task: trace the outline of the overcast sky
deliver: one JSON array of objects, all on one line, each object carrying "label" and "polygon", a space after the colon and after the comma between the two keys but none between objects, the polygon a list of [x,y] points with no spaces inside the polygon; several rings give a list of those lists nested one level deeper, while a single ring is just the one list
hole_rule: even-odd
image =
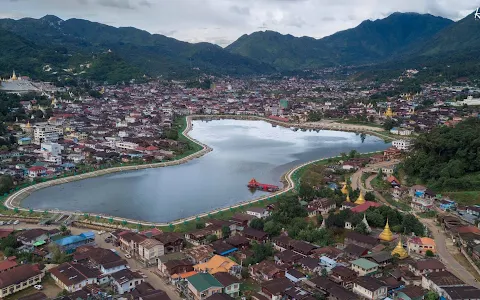
[{"label": "overcast sky", "polygon": [[295,36],[308,36],[319,38],[329,35],[341,30],[357,26],[362,20],[383,18],[396,11],[426,13],[457,20],[462,18],[480,6],[480,0],[0,0],[0,18],[42,17],[47,14],[57,15],[63,19],[81,18],[116,26],[131,26],[190,42],[199,42],[204,41],[226,46],[243,34],[263,30],[273,30],[285,34],[289,33]]}]

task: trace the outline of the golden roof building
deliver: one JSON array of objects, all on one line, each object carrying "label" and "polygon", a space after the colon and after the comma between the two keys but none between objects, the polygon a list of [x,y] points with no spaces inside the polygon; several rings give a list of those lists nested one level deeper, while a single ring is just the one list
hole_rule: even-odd
[{"label": "golden roof building", "polygon": [[393,234],[389,227],[388,220],[388,218],[384,229],[380,235],[379,236],[380,239],[388,242],[393,240]]},{"label": "golden roof building", "polygon": [[359,195],[359,196],[355,202],[354,203],[358,205],[364,204],[366,202],[364,197],[361,191]]},{"label": "golden roof building", "polygon": [[341,192],[344,194],[348,194],[348,190],[347,183],[344,183],[343,188],[342,186]]},{"label": "golden roof building", "polygon": [[391,253],[392,256],[396,255],[401,259],[406,259],[404,258],[408,257],[408,252],[404,249],[400,238],[397,245]]},{"label": "golden roof building", "polygon": [[386,112],[384,113],[385,117],[391,117],[389,118],[393,117],[394,114],[390,106],[388,106],[388,108]]}]

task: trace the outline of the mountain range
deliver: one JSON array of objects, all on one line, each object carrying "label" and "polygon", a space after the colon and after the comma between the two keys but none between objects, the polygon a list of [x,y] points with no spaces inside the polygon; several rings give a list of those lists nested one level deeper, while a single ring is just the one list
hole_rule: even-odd
[{"label": "mountain range", "polygon": [[208,43],[189,43],[130,27],[118,28],[81,19],[63,20],[55,16],[48,15],[40,19],[26,18],[17,20],[0,18],[0,69],[4,72],[14,68],[20,73],[25,73],[35,77],[55,76],[66,71],[92,79],[115,82],[145,75],[177,78],[194,76],[202,73],[231,75],[238,76],[347,65],[382,64],[413,64],[427,61],[438,62],[445,58],[453,61],[457,58],[468,59],[476,55],[480,48],[480,22],[471,15],[457,22],[427,14],[405,13],[395,13],[385,18],[373,21],[367,20],[354,28],[338,32],[330,36],[319,39],[286,35],[271,31],[257,32],[242,36],[226,48]]}]

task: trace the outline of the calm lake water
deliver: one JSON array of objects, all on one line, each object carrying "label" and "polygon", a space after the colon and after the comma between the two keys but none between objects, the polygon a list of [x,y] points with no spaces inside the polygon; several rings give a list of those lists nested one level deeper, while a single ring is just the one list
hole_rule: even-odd
[{"label": "calm lake water", "polygon": [[162,168],[117,173],[55,186],[40,190],[32,194],[21,203],[25,208],[54,209],[102,213],[133,219],[158,222],[167,222],[209,211],[213,209],[228,206],[249,199],[257,198],[265,193],[258,191],[252,194],[245,185],[252,178],[256,178],[259,182],[280,185],[279,181],[282,175],[294,166],[315,159],[334,156],[355,149],[360,152],[383,150],[390,145],[375,136],[367,136],[364,141],[356,133],[332,131],[296,131],[281,127],[273,127],[269,123],[261,121],[217,120],[208,122],[202,121],[193,121],[193,129],[189,134],[194,138],[212,147],[213,151],[200,158],[181,165]]}]

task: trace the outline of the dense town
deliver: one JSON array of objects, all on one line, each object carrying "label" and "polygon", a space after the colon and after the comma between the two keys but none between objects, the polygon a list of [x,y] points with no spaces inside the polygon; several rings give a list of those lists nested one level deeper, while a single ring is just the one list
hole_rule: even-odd
[{"label": "dense town", "polygon": [[[37,83],[13,73],[0,87],[6,93],[20,97],[20,107],[11,107],[16,118],[7,124],[3,137],[1,173],[11,181],[4,192],[9,193],[22,184],[43,181],[78,172],[85,172],[106,167],[173,160],[194,150],[188,141],[182,140],[185,115],[232,116],[253,116],[297,130],[332,128],[350,130],[361,127],[366,133],[377,133],[393,144],[381,153],[365,156],[353,152],[311,167],[301,176],[298,194],[285,195],[274,203],[260,202],[233,212],[213,216],[171,228],[138,228],[133,230],[121,224],[103,227],[88,216],[66,223],[60,218],[45,222],[9,211],[1,216],[0,245],[4,258],[0,263],[0,296],[18,299],[154,299],[225,300],[236,298],[261,300],[382,299],[478,299],[480,271],[476,262],[480,257],[480,207],[433,191],[428,186],[408,183],[402,171],[402,163],[411,149],[415,136],[439,126],[453,127],[469,117],[478,117],[479,89],[460,82],[457,86],[434,84],[421,85],[420,90],[401,91],[402,82],[410,80],[418,71],[409,69],[402,77],[387,84],[357,83],[336,80],[270,79],[214,79],[205,89],[188,87],[189,83],[153,81],[148,83],[111,86],[96,86],[80,95],[75,88],[53,87],[47,83]],[[29,100],[21,99],[32,93],[36,96]]]}]

